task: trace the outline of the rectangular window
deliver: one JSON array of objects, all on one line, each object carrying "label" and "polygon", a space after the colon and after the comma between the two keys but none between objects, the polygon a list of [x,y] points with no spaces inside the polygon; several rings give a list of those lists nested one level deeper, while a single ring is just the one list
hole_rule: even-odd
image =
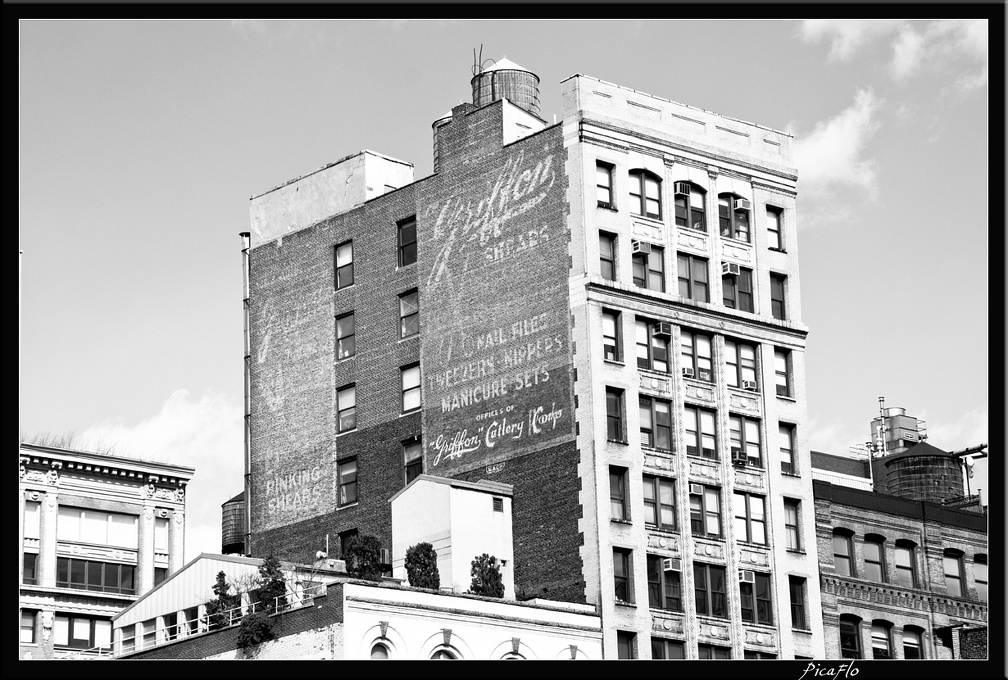
[{"label": "rectangular window", "polygon": [[172,612],[167,614],[163,615],[163,636],[166,641],[170,641],[176,639],[178,636],[178,612]]},{"label": "rectangular window", "polygon": [[168,574],[168,569],[163,567],[154,567],[154,585],[156,586],[163,582],[167,578]]},{"label": "rectangular window", "polygon": [[866,537],[864,543],[864,550],[865,572],[864,577],[875,583],[885,583],[887,580],[885,576],[884,549],[884,539],[876,537]]},{"label": "rectangular window", "polygon": [[647,369],[667,373],[669,369],[668,353],[669,335],[660,329],[658,324],[647,319],[637,318],[635,322],[635,335],[637,351],[637,362],[638,368]]},{"label": "rectangular window", "polygon": [[165,517],[155,517],[154,524],[154,547],[155,551],[164,552],[168,552],[169,548],[169,519]]},{"label": "rectangular window", "polygon": [[791,614],[792,628],[800,630],[811,630],[806,610],[806,579],[795,576],[789,576],[790,606]]},{"label": "rectangular window", "polygon": [[754,312],[752,280],[752,273],[750,269],[740,267],[738,275],[724,275],[722,279],[723,283],[723,302],[725,307],[747,312]]},{"label": "rectangular window", "polygon": [[795,426],[783,423],[779,423],[779,444],[781,471],[783,474],[794,475],[798,474],[794,456],[795,444]]},{"label": "rectangular window", "polygon": [[774,660],[778,657],[772,653],[744,650],[744,660]]},{"label": "rectangular window", "polygon": [[36,620],[37,612],[32,610],[24,610],[21,612],[20,635],[20,643],[29,644],[35,643],[36,635]]},{"label": "rectangular window", "polygon": [[895,548],[895,564],[897,581],[899,585],[905,588],[916,588],[915,567],[915,546],[907,542],[897,542]]},{"label": "rectangular window", "polygon": [[948,595],[954,597],[963,597],[962,576],[962,564],[961,557],[958,553],[951,551],[945,551],[943,559],[945,582]]},{"label": "rectangular window", "polygon": [[40,538],[39,522],[40,512],[40,502],[36,501],[26,501],[24,506],[23,529],[24,538]]},{"label": "rectangular window", "polygon": [[974,575],[975,585],[978,597],[982,601],[986,602],[988,598],[987,583],[988,585],[987,564],[987,555],[974,555]]},{"label": "rectangular window", "polygon": [[729,415],[729,423],[731,450],[733,463],[762,468],[761,445],[759,426],[759,421],[751,418],[746,418],[736,415]]},{"label": "rectangular window", "polygon": [[791,398],[795,396],[792,390],[792,385],[791,354],[790,350],[775,349],[775,365],[776,395]]},{"label": "rectangular window", "polygon": [[199,622],[198,607],[192,607],[184,610],[185,624],[187,633],[185,634],[190,635],[199,632]]},{"label": "rectangular window", "polygon": [[419,409],[421,406],[421,385],[420,366],[418,364],[410,366],[401,367],[402,403],[402,412],[405,413]]},{"label": "rectangular window", "polygon": [[671,402],[649,397],[641,397],[639,401],[641,446],[649,447],[664,451],[671,451],[672,447],[671,433],[672,429]]},{"label": "rectangular window", "polygon": [[711,537],[720,538],[722,534],[721,529],[721,515],[718,488],[695,484],[690,484],[690,516],[691,532],[694,537]]},{"label": "rectangular window", "polygon": [[353,251],[352,240],[347,242],[337,245],[335,249],[336,281],[336,290],[348,287],[354,283],[353,258]]},{"label": "rectangular window", "polygon": [[764,497],[735,491],[733,504],[735,520],[735,531],[737,540],[741,540],[766,546],[765,501]]},{"label": "rectangular window", "polygon": [[664,248],[651,244],[649,253],[635,253],[632,258],[633,274],[633,281],[636,286],[650,290],[664,292],[665,288],[664,269]]},{"label": "rectangular window", "polygon": [[628,549],[618,548],[613,548],[613,555],[614,578],[615,596],[617,601],[633,603],[632,562],[632,551]]},{"label": "rectangular window", "polygon": [[673,479],[658,477],[645,474],[643,478],[643,485],[645,516],[645,525],[667,531],[675,531],[677,527],[675,501],[675,483]]},{"label": "rectangular window", "polygon": [[22,582],[26,585],[38,585],[38,554],[25,552],[23,555],[23,573]]},{"label": "rectangular window", "polygon": [[602,310],[603,353],[605,361],[622,362],[621,324],[621,313],[608,310]]},{"label": "rectangular window", "polygon": [[725,567],[693,562],[696,611],[697,615],[705,615],[723,618],[728,618],[726,599]]},{"label": "rectangular window", "polygon": [[710,411],[687,405],[684,410],[685,420],[685,435],[686,451],[688,455],[699,456],[713,460],[718,460],[715,430],[715,414]]},{"label": "rectangular window", "polygon": [[682,612],[681,580],[679,571],[665,568],[671,560],[655,555],[648,554],[647,560],[649,608],[661,609],[678,612]]},{"label": "rectangular window", "polygon": [[758,386],[756,372],[756,347],[752,345],[726,339],[725,343],[726,365],[726,378],[728,386],[737,387]]},{"label": "rectangular window", "polygon": [[696,256],[679,253],[677,257],[679,292],[680,296],[699,302],[709,302],[708,267],[708,260]]},{"label": "rectangular window", "polygon": [[685,659],[685,650],[683,642],[653,637],[651,639],[652,659]]},{"label": "rectangular window", "polygon": [[617,645],[618,659],[637,659],[636,637],[635,633],[624,631],[617,631]]},{"label": "rectangular window", "polygon": [[910,627],[904,627],[903,638],[904,659],[919,659],[924,658],[921,652],[921,631]]},{"label": "rectangular window", "polygon": [[356,428],[356,396],[355,385],[351,384],[342,388],[337,391],[338,431],[340,433],[350,431]]},{"label": "rectangular window", "polygon": [[398,256],[398,263],[400,267],[410,265],[415,263],[417,259],[417,226],[415,216],[402,221],[397,224]]},{"label": "rectangular window", "polygon": [[137,549],[137,516],[76,508],[62,505],[58,509],[57,524],[57,538],[61,541],[84,542]]},{"label": "rectangular window", "polygon": [[609,466],[609,471],[611,506],[611,518],[615,520],[630,521],[628,485],[627,478],[627,468]]},{"label": "rectangular window", "polygon": [[852,552],[850,535],[839,531],[834,531],[832,541],[834,559],[835,573],[842,576],[854,576],[851,559]]},{"label": "rectangular window", "polygon": [[626,443],[625,432],[623,422],[624,404],[623,402],[624,394],[622,390],[606,387],[606,394],[607,422],[607,440],[615,442]]},{"label": "rectangular window", "polygon": [[142,648],[149,648],[155,646],[156,642],[156,619],[150,619],[142,623],[143,634],[142,641]]},{"label": "rectangular window", "polygon": [[748,208],[742,206],[741,197],[733,194],[720,194],[718,198],[719,204],[719,220],[721,236],[746,242],[750,242],[749,229],[749,213]]},{"label": "rectangular window", "polygon": [[771,309],[773,318],[780,320],[787,320],[785,294],[786,276],[777,274],[770,274],[770,287]]},{"label": "rectangular window", "polygon": [[799,552],[802,550],[802,545],[799,520],[799,513],[800,501],[793,499],[784,498],[784,513],[786,540],[786,548],[788,551]]},{"label": "rectangular window", "polygon": [[841,615],[839,623],[841,658],[861,659],[860,625],[857,620],[848,616]]},{"label": "rectangular window", "polygon": [[56,615],[53,624],[53,641],[56,646],[83,650],[95,648],[101,648],[106,650],[111,647],[111,621],[107,619],[100,619],[77,615]]},{"label": "rectangular window", "polygon": [[596,168],[597,188],[597,206],[605,208],[614,208],[612,180],[614,165],[597,160]]},{"label": "rectangular window", "polygon": [[713,381],[712,362],[712,342],[709,336],[683,329],[680,334],[681,363],[684,370],[689,369],[693,374],[686,373],[686,376],[709,382]]},{"label": "rectangular window", "polygon": [[337,356],[337,360],[341,360],[355,355],[355,320],[353,312],[341,316],[336,318]]},{"label": "rectangular window", "polygon": [[417,438],[403,443],[404,449],[404,466],[405,482],[407,485],[423,472],[422,442]]},{"label": "rectangular window", "polygon": [[357,461],[356,458],[341,462],[338,465],[339,505],[341,507],[350,505],[357,502]]},{"label": "rectangular window", "polygon": [[767,215],[768,233],[768,244],[770,249],[775,250],[783,251],[784,249],[782,234],[782,211],[778,208],[767,206],[766,211]]},{"label": "rectangular window", "polygon": [[698,658],[701,660],[726,660],[731,659],[731,648],[701,643],[698,646]]},{"label": "rectangular window", "polygon": [[134,594],[134,576],[135,566],[74,558],[58,557],[57,562],[56,587],[64,588],[85,589],[106,592],[126,594]]},{"label": "rectangular window", "polygon": [[646,170],[638,169],[629,172],[630,184],[631,210],[633,214],[657,219],[661,219],[660,177]]},{"label": "rectangular window", "polygon": [[[124,654],[132,653],[135,649],[135,625],[128,625],[121,629],[122,630],[121,647],[121,653]],[[194,629],[193,632],[197,632]]]},{"label": "rectangular window", "polygon": [[762,573],[754,572],[754,583],[740,582],[741,612],[743,621],[756,624],[773,625],[771,586],[770,575]]},{"label": "rectangular window", "polygon": [[414,289],[399,296],[400,328],[400,337],[405,338],[413,336],[419,333],[418,291]]},{"label": "rectangular window", "polygon": [[892,657],[890,646],[889,629],[886,625],[879,623],[872,623],[871,631],[873,659],[891,659]]},{"label": "rectangular window", "polygon": [[617,280],[616,273],[616,239],[615,235],[604,232],[599,232],[600,268],[600,274],[604,279],[612,281]]}]

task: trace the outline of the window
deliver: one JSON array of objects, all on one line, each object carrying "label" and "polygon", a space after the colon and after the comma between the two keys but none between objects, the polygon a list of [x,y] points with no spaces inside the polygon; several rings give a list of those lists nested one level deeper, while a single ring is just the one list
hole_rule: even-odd
[{"label": "window", "polygon": [[661,219],[661,204],[660,189],[661,179],[656,175],[646,170],[637,169],[629,171],[630,182],[631,212],[637,215]]},{"label": "window", "polygon": [[949,596],[958,597],[963,597],[962,572],[962,565],[961,552],[954,550],[948,549],[944,551],[943,562],[946,589]]},{"label": "window", "polygon": [[160,552],[168,552],[169,548],[169,520],[165,517],[155,517],[154,522],[154,550]]},{"label": "window", "polygon": [[793,576],[789,576],[790,607],[792,628],[800,630],[811,630],[810,623],[807,616],[806,607],[806,579],[801,577]]},{"label": "window", "polygon": [[613,186],[612,182],[614,165],[597,160],[596,168],[597,188],[597,207],[615,209],[613,198]]},{"label": "window", "polygon": [[57,557],[56,587],[125,594],[135,594],[135,566],[74,558]]},{"label": "window", "polygon": [[633,659],[637,658],[636,640],[636,634],[631,632],[623,631],[617,631],[617,650],[619,659]]},{"label": "window", "polygon": [[778,208],[767,206],[766,209],[768,229],[768,243],[770,249],[784,251],[784,244],[782,234],[782,211]]},{"label": "window", "polygon": [[168,569],[164,567],[154,567],[154,586],[156,586],[163,582],[168,576]]},{"label": "window", "polygon": [[335,251],[336,269],[336,290],[346,288],[354,283],[353,258],[353,252],[352,241],[348,241],[337,246]]},{"label": "window", "polygon": [[761,496],[757,496],[746,493],[734,492],[735,531],[737,540],[743,540],[747,542],[766,545],[765,506],[765,499]]},{"label": "window", "polygon": [[720,236],[748,242],[750,242],[749,215],[749,201],[734,194],[724,193],[718,195],[719,211]]},{"label": "window", "polygon": [[667,373],[669,369],[668,354],[669,336],[659,332],[658,324],[645,319],[637,318],[635,324],[635,333],[637,352],[637,362],[638,368],[647,369]]},{"label": "window", "polygon": [[149,619],[142,623],[143,636],[142,639],[142,648],[149,648],[155,646],[156,642],[156,619]]},{"label": "window", "polygon": [[680,296],[699,302],[709,302],[709,293],[707,260],[696,256],[679,253],[677,257],[678,277],[679,288],[678,292]]},{"label": "window", "polygon": [[617,442],[626,443],[623,421],[623,409],[624,405],[623,401],[624,395],[623,391],[613,388],[606,388],[607,428],[607,440]]},{"label": "window", "polygon": [[199,608],[196,606],[184,610],[184,622],[186,627],[187,635],[190,635],[199,632]]},{"label": "window", "polygon": [[33,610],[24,610],[21,612],[20,633],[20,643],[32,644],[35,643],[36,633],[36,624],[37,612]]},{"label": "window", "polygon": [[599,236],[600,262],[600,274],[604,279],[614,281],[616,280],[616,249],[615,245],[616,239],[615,235],[600,231]]},{"label": "window", "polygon": [[404,466],[405,482],[407,485],[423,472],[422,444],[420,439],[416,438],[403,443],[404,451]]},{"label": "window", "polygon": [[168,641],[174,640],[178,635],[178,612],[173,612],[163,615],[163,635],[165,640]]},{"label": "window", "polygon": [[398,263],[400,267],[410,265],[415,263],[417,259],[417,226],[415,217],[410,217],[397,224],[398,256]]},{"label": "window", "polygon": [[912,542],[899,540],[895,543],[895,567],[897,581],[900,586],[907,588],[916,588],[915,563],[915,546]]},{"label": "window", "polygon": [[862,658],[861,650],[860,631],[860,619],[854,616],[845,614],[840,616],[839,624],[840,638],[841,658],[859,659]]},{"label": "window", "polygon": [[420,408],[421,404],[421,385],[420,366],[417,364],[411,366],[401,367],[401,374],[402,396],[402,412],[406,413]]},{"label": "window", "polygon": [[740,266],[738,275],[727,274],[722,276],[723,288],[723,302],[725,307],[747,312],[754,312],[752,280],[752,270]]},{"label": "window", "polygon": [[791,352],[787,350],[776,349],[774,354],[775,358],[775,368],[776,390],[777,396],[788,397],[790,398],[795,396],[792,391],[791,376]]},{"label": "window", "polygon": [[864,577],[875,583],[884,583],[888,580],[885,575],[884,546],[885,538],[877,535],[866,535],[864,543],[864,552],[865,570]]},{"label": "window", "polygon": [[784,474],[793,475],[797,475],[794,453],[795,426],[789,424],[779,423],[779,439],[781,472]]},{"label": "window", "polygon": [[890,632],[891,624],[884,621],[877,620],[872,622],[871,632],[873,659],[892,659],[890,640]]},{"label": "window", "polygon": [[671,433],[672,429],[671,402],[649,397],[641,397],[639,401],[640,415],[640,433],[642,446],[649,447],[664,451],[671,451],[672,447]]},{"label": "window", "polygon": [[353,312],[341,316],[336,318],[337,356],[337,360],[341,360],[355,355],[355,321]]},{"label": "window", "polygon": [[778,657],[775,654],[765,652],[744,650],[744,659],[749,660],[774,660]]},{"label": "window", "polygon": [[432,654],[431,659],[436,660],[455,660],[459,658],[454,651],[450,649],[446,648],[442,648],[437,650]]},{"label": "window", "polygon": [[652,659],[685,659],[684,642],[652,637],[651,641]]},{"label": "window", "polygon": [[629,549],[617,548],[613,548],[613,555],[614,579],[615,597],[617,601],[629,603],[633,603],[632,564],[632,553]]},{"label": "window", "polygon": [[834,560],[835,573],[842,576],[855,576],[851,559],[852,553],[851,538],[851,534],[844,530],[838,529],[833,532],[832,541]]},{"label": "window", "polygon": [[988,601],[987,584],[988,580],[987,571],[987,556],[982,554],[978,554],[974,556],[974,579],[978,598],[983,601]]},{"label": "window", "polygon": [[38,554],[25,552],[23,555],[23,575],[22,582],[26,585],[38,585]]},{"label": "window", "polygon": [[721,537],[721,521],[719,497],[719,492],[718,488],[695,484],[690,484],[690,517],[691,531],[694,537]]},{"label": "window", "polygon": [[673,479],[644,474],[643,479],[643,486],[645,517],[645,525],[667,531],[675,531],[677,527],[675,501],[675,483]]},{"label": "window", "polygon": [[724,660],[731,659],[731,648],[701,643],[698,646],[698,658],[701,660]]},{"label": "window", "polygon": [[728,618],[726,600],[725,567],[693,562],[696,611],[698,615],[708,615],[723,618]]},{"label": "window", "polygon": [[714,460],[718,459],[715,431],[715,414],[710,411],[687,405],[684,410],[685,422],[685,437],[686,451],[688,455],[699,456]]},{"label": "window", "polygon": [[924,658],[922,652],[922,629],[912,626],[905,626],[903,632],[903,655],[905,659],[919,659]]},{"label": "window", "polygon": [[681,348],[680,346],[682,368],[691,370],[694,378],[710,382],[713,380],[712,365],[712,345],[710,336],[683,329],[680,334]]},{"label": "window", "polygon": [[77,615],[65,615],[57,614],[54,619],[53,626],[53,643],[58,647],[67,647],[75,649],[107,648],[111,647],[111,639],[112,625],[110,619],[100,619]]},{"label": "window", "polygon": [[603,349],[604,360],[618,362],[622,362],[621,322],[619,313],[607,310],[602,310],[602,317]]},{"label": "window", "polygon": [[677,227],[689,228],[697,231],[706,232],[705,201],[705,193],[695,185],[687,182],[675,182],[675,222]]},{"label": "window", "polygon": [[788,551],[801,552],[802,548],[799,519],[799,511],[800,501],[794,499],[784,498],[784,512],[786,543],[786,548]]},{"label": "window", "polygon": [[341,433],[356,429],[356,408],[355,385],[351,384],[338,390],[337,395],[338,425],[338,432]]},{"label": "window", "polygon": [[629,506],[629,498],[627,486],[627,468],[609,466],[609,471],[611,506],[611,518],[615,520],[625,521],[629,521],[630,517]]},{"label": "window", "polygon": [[389,659],[389,651],[387,646],[381,643],[376,643],[371,647],[370,658],[373,660],[385,660]]},{"label": "window", "polygon": [[57,539],[61,541],[84,542],[137,549],[137,516],[64,506],[60,506],[58,510],[57,523]]},{"label": "window", "polygon": [[340,558],[346,560],[349,556],[349,550],[353,542],[357,539],[359,532],[357,528],[353,528],[338,533],[340,552]]},{"label": "window", "polygon": [[682,612],[681,579],[679,570],[665,569],[665,559],[656,555],[647,555],[648,588],[649,608],[662,609],[678,612]]},{"label": "window", "polygon": [[406,338],[418,334],[419,330],[418,297],[418,290],[413,290],[399,295],[400,327],[400,338]]},{"label": "window", "polygon": [[726,339],[725,343],[726,365],[726,377],[728,385],[734,387],[743,387],[748,383],[758,386],[756,375],[756,351],[755,346]]},{"label": "window", "polygon": [[357,502],[357,459],[352,459],[338,463],[339,507],[351,505]]},{"label": "window", "polygon": [[[135,633],[136,635],[135,625],[129,625],[122,628],[121,651],[123,654],[132,653],[135,649]],[[195,629],[191,629],[193,633],[197,632]]]},{"label": "window", "polygon": [[23,527],[23,533],[25,538],[40,538],[39,524],[40,510],[40,502],[36,501],[26,501],[24,506]]},{"label": "window", "polygon": [[760,421],[735,415],[729,415],[729,424],[731,448],[733,461],[744,459],[746,465],[757,467],[762,467],[759,422]]},{"label": "window", "polygon": [[769,574],[754,572],[754,583],[740,582],[741,613],[743,621],[758,624],[773,625],[771,589],[771,583]]},{"label": "window", "polygon": [[777,274],[770,274],[770,287],[771,309],[773,318],[780,320],[786,320],[785,284],[786,276]]},{"label": "window", "polygon": [[664,248],[651,244],[649,252],[633,253],[632,268],[633,281],[636,286],[650,290],[664,292],[665,288],[664,267]]}]

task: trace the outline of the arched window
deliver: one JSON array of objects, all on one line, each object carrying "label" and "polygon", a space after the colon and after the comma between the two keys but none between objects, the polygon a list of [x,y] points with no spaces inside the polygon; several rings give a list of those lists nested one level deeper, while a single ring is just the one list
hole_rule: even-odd
[{"label": "arched window", "polygon": [[750,218],[751,204],[749,200],[732,193],[723,193],[718,195],[720,232],[721,236],[750,243]]},{"label": "arched window", "polygon": [[881,620],[873,620],[871,629],[872,649],[874,659],[892,659],[891,637],[890,634],[892,624],[887,621]]},{"label": "arched window", "polygon": [[852,557],[853,553],[852,546],[852,534],[849,530],[841,529],[834,529],[832,541],[834,558],[835,573],[842,576],[854,576]]},{"label": "arched window", "polygon": [[654,218],[661,219],[661,179],[655,174],[642,168],[629,171],[631,203],[631,212],[634,214]]},{"label": "arched window", "polygon": [[377,642],[371,647],[370,658],[373,660],[386,660],[390,658],[389,650],[388,646],[381,642]]},{"label": "arched window", "polygon": [[706,233],[705,192],[697,186],[689,182],[681,181],[674,183],[675,221],[677,227],[688,228]]},{"label": "arched window", "polygon": [[860,635],[860,618],[847,614],[840,615],[839,624],[841,658],[859,659],[862,658]]},{"label": "arched window", "polygon": [[873,534],[868,534],[865,536],[864,549],[865,570],[864,577],[876,583],[882,583],[887,582],[884,556],[885,548],[884,549],[885,538],[879,535]]},{"label": "arched window", "polygon": [[895,544],[895,568],[897,583],[901,586],[907,588],[916,588],[916,546],[913,542],[905,540],[897,540]]},{"label": "arched window", "polygon": [[453,648],[447,647],[440,647],[433,652],[431,659],[436,660],[457,660],[459,657],[457,653]]},{"label": "arched window", "polygon": [[903,632],[903,656],[907,659],[920,659],[924,658],[923,652],[922,637],[923,629],[916,626],[905,626]]}]

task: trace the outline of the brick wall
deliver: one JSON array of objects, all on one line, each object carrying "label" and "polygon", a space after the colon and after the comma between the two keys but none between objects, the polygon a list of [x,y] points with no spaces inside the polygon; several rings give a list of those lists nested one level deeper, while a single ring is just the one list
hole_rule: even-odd
[{"label": "brick wall", "polygon": [[960,658],[967,659],[984,659],[988,658],[988,633],[987,628],[976,628],[974,629],[961,629],[958,636]]}]

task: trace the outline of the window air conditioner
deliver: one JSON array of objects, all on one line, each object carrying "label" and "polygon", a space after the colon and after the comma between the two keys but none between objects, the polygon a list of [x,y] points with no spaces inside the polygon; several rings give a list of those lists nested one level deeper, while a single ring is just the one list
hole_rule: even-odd
[{"label": "window air conditioner", "polygon": [[745,452],[739,447],[731,447],[732,463],[737,466],[744,466],[747,461]]},{"label": "window air conditioner", "polygon": [[746,390],[753,391],[757,391],[757,385],[756,381],[750,380],[742,380],[742,388]]},{"label": "window air conditioner", "polygon": [[739,570],[739,581],[745,583],[754,583],[755,579],[755,575],[754,571],[750,570]]},{"label": "window air conditioner", "polygon": [[707,381],[711,381],[712,377],[711,376],[711,371],[708,369],[698,369],[698,375],[699,379]]},{"label": "window air conditioner", "polygon": [[690,195],[690,184],[687,182],[680,181],[674,183],[674,195]]},{"label": "window air conditioner", "polygon": [[663,571],[681,571],[681,560],[678,558],[663,558],[662,563]]},{"label": "window air conditioner", "polygon": [[737,276],[740,274],[740,267],[737,263],[729,262],[722,262],[722,275]]},{"label": "window air conditioner", "polygon": [[657,322],[654,326],[654,336],[661,336],[670,337],[672,333],[672,324],[666,321]]},{"label": "window air conditioner", "polygon": [[682,372],[683,377],[692,378],[694,377],[694,371],[692,367],[683,367]]},{"label": "window air conditioner", "polygon": [[646,254],[650,254],[651,250],[651,244],[634,239],[632,242],[632,252],[635,254],[642,253]]},{"label": "window air conditioner", "polygon": [[704,489],[702,485],[698,484],[692,484],[692,482],[689,486],[689,491],[690,495],[703,495]]},{"label": "window air conditioner", "polygon": [[751,204],[749,200],[745,199],[735,199],[734,202],[733,207],[735,211],[749,211],[751,208]]}]

